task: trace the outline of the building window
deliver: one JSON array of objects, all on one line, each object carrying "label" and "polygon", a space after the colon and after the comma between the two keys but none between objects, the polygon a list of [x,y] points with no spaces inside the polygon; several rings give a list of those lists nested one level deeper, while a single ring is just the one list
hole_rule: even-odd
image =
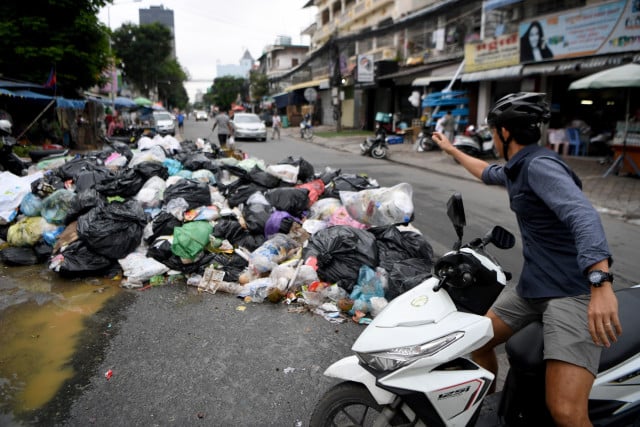
[{"label": "building window", "polygon": [[299,59],[297,58],[292,58],[292,67],[294,67],[298,66],[299,62]]}]

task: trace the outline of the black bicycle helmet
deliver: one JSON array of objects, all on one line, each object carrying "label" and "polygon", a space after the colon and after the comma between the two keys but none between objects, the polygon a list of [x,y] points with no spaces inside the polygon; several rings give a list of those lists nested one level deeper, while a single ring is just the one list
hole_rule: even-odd
[{"label": "black bicycle helmet", "polygon": [[487,116],[487,124],[492,127],[503,127],[520,126],[518,127],[537,125],[548,122],[550,118],[550,111],[548,105],[544,99],[546,94],[542,93],[528,92],[519,92],[507,95],[497,101]]}]

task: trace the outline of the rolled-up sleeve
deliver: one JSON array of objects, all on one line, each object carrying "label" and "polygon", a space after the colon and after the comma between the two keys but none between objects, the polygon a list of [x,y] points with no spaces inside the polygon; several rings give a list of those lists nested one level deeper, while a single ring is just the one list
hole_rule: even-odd
[{"label": "rolled-up sleeve", "polygon": [[481,178],[484,183],[488,185],[499,185],[506,186],[506,176],[503,165],[491,164],[484,169],[482,173]]}]

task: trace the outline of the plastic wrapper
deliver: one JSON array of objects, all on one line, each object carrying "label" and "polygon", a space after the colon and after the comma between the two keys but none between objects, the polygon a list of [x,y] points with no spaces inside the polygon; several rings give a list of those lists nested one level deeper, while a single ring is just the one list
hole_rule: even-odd
[{"label": "plastic wrapper", "polygon": [[129,282],[142,284],[157,275],[161,275],[169,271],[169,268],[163,264],[138,252],[134,252],[117,261],[123,269],[123,274]]},{"label": "plastic wrapper", "polygon": [[364,190],[356,192],[348,191],[340,191],[340,198],[351,217],[360,222],[372,226],[380,226],[401,223],[406,223],[412,220],[414,208],[412,198],[412,188],[410,184],[406,183],[402,183],[392,187]]},{"label": "plastic wrapper", "polygon": [[20,204],[20,211],[26,216],[33,217],[40,216],[42,208],[42,199],[33,193],[27,193],[22,200]]},{"label": "plastic wrapper", "polygon": [[268,238],[278,233],[287,234],[290,232],[293,223],[300,223],[300,220],[289,213],[285,211],[275,210],[270,213],[263,227],[265,237]]},{"label": "plastic wrapper", "polygon": [[194,221],[175,228],[173,234],[172,253],[178,257],[193,260],[202,252],[209,242],[209,237],[213,230],[213,226],[206,221]]},{"label": "plastic wrapper", "polygon": [[164,160],[162,164],[166,167],[168,172],[170,176],[176,175],[179,171],[183,169],[183,166],[181,162],[175,159],[168,158]]},{"label": "plastic wrapper", "polygon": [[279,164],[277,165],[269,165],[266,170],[269,173],[277,177],[283,181],[289,183],[294,184],[298,182],[298,177],[299,167],[288,164]]},{"label": "plastic wrapper", "polygon": [[295,248],[297,244],[294,240],[283,234],[276,234],[269,239],[251,253],[249,259],[249,266],[252,271],[258,275],[269,272],[278,265],[278,264],[286,259],[289,251]]},{"label": "plastic wrapper", "polygon": [[47,222],[43,217],[25,217],[10,226],[7,235],[7,241],[10,245],[19,247],[24,246],[33,246],[42,236],[46,232],[56,230],[56,226]]},{"label": "plastic wrapper", "polygon": [[43,177],[43,173],[39,172],[35,174],[23,177],[19,177],[9,172],[0,172],[0,224],[10,223],[15,218],[18,209],[25,195],[32,191],[32,184]]},{"label": "plastic wrapper", "polygon": [[330,218],[334,213],[337,210],[343,206],[339,198],[324,198],[319,200],[310,207],[309,219],[326,220]]},{"label": "plastic wrapper", "polygon": [[163,199],[163,197],[166,186],[165,180],[158,176],[152,176],[145,182],[143,186],[136,195],[135,198],[144,208],[150,208],[161,206]]},{"label": "plastic wrapper", "polygon": [[349,297],[354,301],[350,314],[354,314],[357,310],[365,313],[372,313],[371,299],[375,297],[384,298],[386,282],[386,272],[379,268],[375,270],[368,266],[363,265],[360,270],[356,285],[354,287]]},{"label": "plastic wrapper", "polygon": [[363,229],[367,228],[367,226],[357,221],[351,217],[344,206],[341,206],[334,211],[332,215],[328,218],[327,223],[332,226],[337,225],[344,225],[356,228]]},{"label": "plastic wrapper", "polygon": [[327,221],[311,219],[307,219],[303,222],[302,226],[305,231],[312,235],[321,230],[325,229],[330,226]]},{"label": "plastic wrapper", "polygon": [[292,165],[298,168],[297,180],[304,183],[309,181],[313,179],[315,173],[313,165],[302,157],[296,158],[290,156],[277,163],[283,165]]},{"label": "plastic wrapper", "polygon": [[325,186],[321,179],[316,179],[302,184],[296,185],[296,188],[304,188],[308,190],[309,204],[310,206],[317,202],[320,197],[324,192]]},{"label": "plastic wrapper", "polygon": [[128,166],[132,168],[137,165],[144,162],[157,162],[162,164],[167,158],[167,157],[163,148],[155,144],[154,146],[146,150],[135,153],[132,159],[130,161]]},{"label": "plastic wrapper", "polygon": [[212,185],[216,185],[216,179],[214,174],[210,170],[204,169],[200,169],[193,172],[192,177],[194,180]]}]

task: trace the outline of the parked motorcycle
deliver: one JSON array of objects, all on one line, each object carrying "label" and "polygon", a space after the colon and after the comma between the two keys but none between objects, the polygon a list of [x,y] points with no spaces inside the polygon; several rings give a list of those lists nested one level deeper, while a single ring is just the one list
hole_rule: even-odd
[{"label": "parked motorcycle", "polygon": [[12,135],[12,123],[8,120],[0,120],[0,169],[13,173],[14,175],[21,176],[27,175],[28,169],[32,164],[46,159],[66,156],[69,150],[59,145],[44,145],[42,150],[33,150],[29,152],[30,161],[23,159],[13,152],[13,147],[17,145],[17,141]]},{"label": "parked motorcycle", "polygon": [[431,136],[434,130],[432,126],[424,126],[422,130],[418,135],[416,142],[417,146],[417,151],[431,151],[439,149],[438,144],[434,142]]},{"label": "parked motorcycle", "polygon": [[[374,425],[451,426],[547,426],[553,424],[545,404],[545,384],[542,324],[535,322],[517,333],[505,344],[510,368],[502,391],[486,396],[495,375],[472,361],[469,354],[488,342],[493,336],[491,321],[483,315],[500,293],[510,276],[485,249],[490,243],[501,249],[509,249],[515,245],[514,235],[498,225],[484,236],[462,245],[465,216],[461,196],[455,193],[449,200],[447,212],[459,237],[451,251],[445,254],[434,264],[434,275],[390,302],[357,339],[352,348],[355,354],[333,364],[324,372],[327,376],[340,379],[340,383],[328,390],[318,402],[311,417],[310,426]],[[640,369],[640,331],[630,327],[639,321],[640,287],[618,291],[619,313],[625,332],[612,347],[602,349],[599,371],[589,397],[589,414],[594,425],[603,426],[639,425],[640,419],[640,384],[637,380]]]},{"label": "parked motorcycle", "polygon": [[498,153],[497,153],[491,132],[487,126],[481,126],[477,128],[473,125],[469,125],[463,134],[459,134],[454,137],[453,146],[471,156],[479,158],[487,157],[498,158]]},{"label": "parked motorcycle", "polygon": [[388,149],[386,129],[380,125],[380,123],[376,122],[375,135],[374,137],[367,137],[364,142],[360,144],[361,154],[370,156],[377,159],[382,159],[386,157]]},{"label": "parked motorcycle", "polygon": [[310,140],[313,138],[313,128],[311,118],[309,114],[306,114],[300,124],[300,127],[301,137],[305,139]]}]

